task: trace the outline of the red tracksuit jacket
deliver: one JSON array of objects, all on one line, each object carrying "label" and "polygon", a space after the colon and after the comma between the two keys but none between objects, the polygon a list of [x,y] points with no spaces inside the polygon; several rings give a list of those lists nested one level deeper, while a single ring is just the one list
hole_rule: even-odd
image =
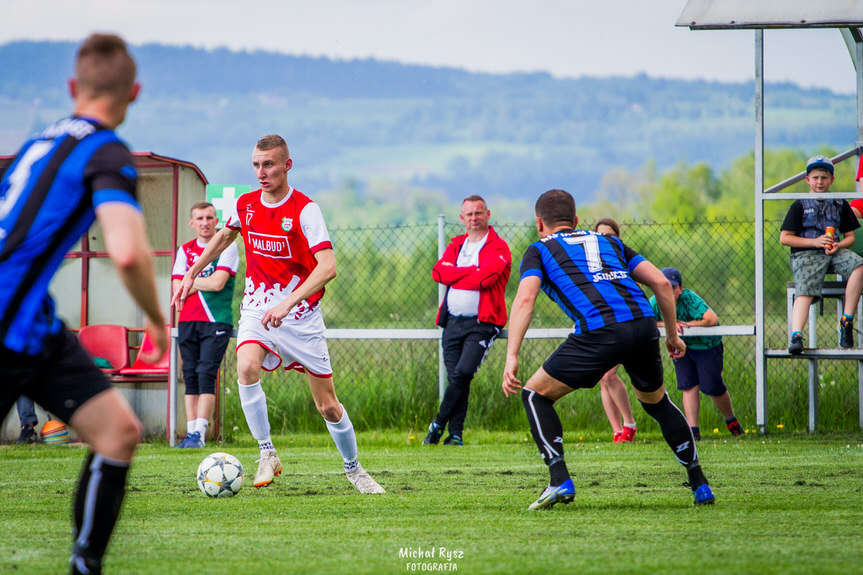
[{"label": "red tracksuit jacket", "polygon": [[[446,249],[442,257],[433,268],[432,275],[435,282],[459,289],[479,291],[478,320],[502,327],[507,323],[507,313],[505,299],[505,289],[511,273],[511,255],[507,243],[499,237],[491,225],[487,240],[479,254],[479,267],[457,267],[458,254],[467,238],[467,234],[454,237]],[[449,314],[447,307],[447,297],[445,296],[437,314],[436,325],[445,327]],[[454,265],[442,265],[445,261]]]}]

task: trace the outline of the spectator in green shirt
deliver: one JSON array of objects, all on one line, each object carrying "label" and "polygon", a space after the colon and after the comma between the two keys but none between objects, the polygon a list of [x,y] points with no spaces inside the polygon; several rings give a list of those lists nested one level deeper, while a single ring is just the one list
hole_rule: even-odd
[{"label": "spectator in green shirt", "polygon": [[[696,441],[701,439],[699,423],[700,399],[699,390],[710,397],[723,416],[727,427],[734,436],[742,435],[743,430],[734,413],[730,396],[722,378],[724,359],[724,349],[721,336],[687,336],[682,338],[686,345],[686,353],[683,357],[673,360],[677,379],[677,388],[682,392],[684,411]],[[718,317],[702,298],[690,289],[684,289],[680,272],[676,268],[666,267],[661,270],[671,284],[676,303],[676,312],[678,329],[689,327],[705,327],[719,325]],[[663,326],[661,313],[654,297],[649,301],[659,321],[658,325]]]}]

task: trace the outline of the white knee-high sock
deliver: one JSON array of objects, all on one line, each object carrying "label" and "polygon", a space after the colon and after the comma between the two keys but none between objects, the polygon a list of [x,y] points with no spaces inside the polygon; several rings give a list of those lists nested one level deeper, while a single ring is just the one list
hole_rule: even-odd
[{"label": "white knee-high sock", "polygon": [[195,430],[201,434],[202,440],[205,438],[207,432],[208,426],[208,420],[205,418],[197,418],[194,423],[195,423]]},{"label": "white knee-high sock", "polygon": [[351,463],[351,468],[355,467],[355,463],[357,459],[357,442],[352,423],[343,405],[343,414],[340,420],[336,423],[330,422],[325,420],[328,429],[346,465],[346,470]]},{"label": "white knee-high sock", "polygon": [[251,385],[238,385],[241,404],[243,410],[250,430],[254,438],[258,441],[261,451],[270,450],[274,449],[270,435],[270,427],[267,410],[267,401],[266,396],[259,381]]}]

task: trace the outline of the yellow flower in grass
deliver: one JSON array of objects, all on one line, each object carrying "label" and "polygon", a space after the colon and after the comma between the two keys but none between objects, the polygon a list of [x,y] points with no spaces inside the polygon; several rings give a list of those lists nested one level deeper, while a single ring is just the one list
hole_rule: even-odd
[{"label": "yellow flower in grass", "polygon": [[783,429],[784,427],[784,425],[782,424],[778,424],[776,425],[777,429]]},{"label": "yellow flower in grass", "polygon": [[718,434],[719,433],[719,429],[718,428],[714,428],[713,431],[714,434]]}]

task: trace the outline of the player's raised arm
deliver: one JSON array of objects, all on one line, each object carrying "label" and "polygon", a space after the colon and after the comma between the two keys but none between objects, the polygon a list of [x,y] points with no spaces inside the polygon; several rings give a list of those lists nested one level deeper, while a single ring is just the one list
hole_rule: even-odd
[{"label": "player's raised arm", "polygon": [[676,315],[676,305],[671,285],[665,275],[648,260],[643,260],[636,266],[631,275],[637,282],[647,285],[655,293],[656,301],[661,313],[666,333],[665,344],[670,356],[674,358],[684,357],[686,346],[678,334]]},{"label": "player's raised arm", "polygon": [[531,321],[536,299],[542,282],[538,276],[527,276],[520,281],[517,293],[513,301],[509,321],[507,344],[506,363],[503,375],[502,389],[507,396],[518,392],[521,388],[521,381],[517,378],[518,370],[518,356],[522,342]]},{"label": "player's raised arm", "polygon": [[230,245],[234,242],[240,231],[226,227],[219,230],[213,237],[196,262],[191,266],[177,286],[175,290],[170,304],[178,310],[182,310],[185,300],[193,286],[196,278],[207,265],[218,257]]},{"label": "player's raised arm", "polygon": [[96,214],[103,231],[107,250],[121,279],[129,292],[145,313],[148,322],[145,328],[155,344],[155,349],[149,354],[142,352],[142,360],[152,363],[157,362],[167,349],[169,342],[164,328],[165,320],[159,305],[154,276],[152,259],[143,216],[137,208],[124,202],[107,202],[96,208]]}]

